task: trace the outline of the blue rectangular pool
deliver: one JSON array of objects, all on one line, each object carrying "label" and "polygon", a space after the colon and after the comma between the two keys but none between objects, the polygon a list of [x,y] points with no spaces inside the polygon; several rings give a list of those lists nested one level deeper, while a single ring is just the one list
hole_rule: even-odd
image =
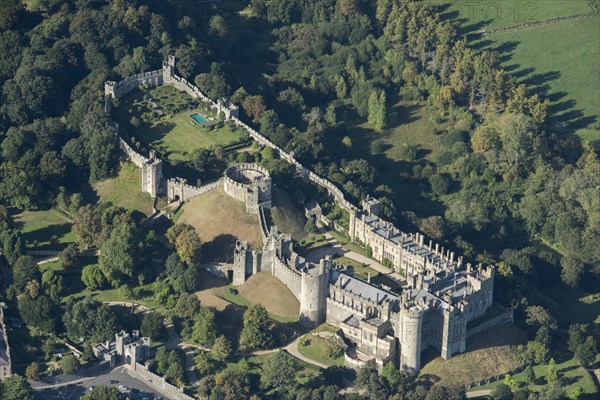
[{"label": "blue rectangular pool", "polygon": [[191,118],[198,123],[201,124],[207,121],[207,120],[205,117],[198,113],[195,113],[190,115]]}]

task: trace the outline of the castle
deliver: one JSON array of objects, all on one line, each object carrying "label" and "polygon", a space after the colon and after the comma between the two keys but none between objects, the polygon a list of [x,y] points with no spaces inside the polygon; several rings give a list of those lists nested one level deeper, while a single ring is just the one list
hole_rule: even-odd
[{"label": "castle", "polygon": [[97,359],[109,361],[111,368],[121,363],[124,363],[135,370],[139,364],[147,360],[150,355],[150,339],[147,337],[140,337],[139,331],[135,330],[130,334],[122,331],[115,334],[115,340],[97,344],[92,347],[93,354]]},{"label": "castle", "polygon": [[[373,357],[381,367],[388,361],[397,361],[402,369],[409,373],[416,373],[421,367],[421,351],[430,346],[440,352],[441,357],[447,359],[466,350],[467,324],[483,315],[492,304],[493,294],[494,268],[467,264],[465,271],[456,263],[442,262],[440,256],[428,251],[426,247],[418,244],[423,235],[399,235],[405,239],[397,243],[396,247],[408,248],[405,255],[398,249],[403,266],[412,266],[405,269],[408,282],[401,295],[352,276],[341,266],[335,265],[328,256],[316,264],[310,263],[294,251],[290,235],[278,232],[277,227],[271,226],[261,251],[251,250],[245,241],[238,241],[234,253],[234,262],[232,266],[234,286],[241,284],[252,274],[263,271],[270,272],[287,286],[300,303],[300,321],[307,324],[316,325],[326,322],[338,326],[348,341],[356,345],[350,347],[345,356],[348,365],[359,367]],[[261,212],[258,217],[264,218]]]},{"label": "castle", "polygon": [[[221,99],[214,102],[204,95],[199,89],[174,73],[175,59],[170,57],[162,69],[132,76],[120,82],[106,82],[105,87],[105,106],[109,119],[112,100],[142,85],[169,84],[207,102],[225,117],[244,129],[260,144],[274,148],[283,159],[289,162],[299,176],[325,189],[338,205],[350,213],[349,235],[352,240],[363,244],[372,250],[372,257],[407,277],[407,283],[400,294],[357,278],[327,257],[313,264],[294,251],[291,235],[279,232],[268,217],[271,204],[271,179],[267,171],[255,164],[241,164],[228,168],[219,180],[200,187],[194,186],[179,178],[165,179],[162,174],[162,164],[151,151],[149,159],[133,150],[119,135],[118,124],[112,124],[123,150],[132,162],[142,169],[142,189],[153,196],[166,195],[169,200],[185,201],[221,186],[228,195],[245,203],[247,213],[258,214],[263,241],[262,251],[252,250],[245,241],[237,241],[234,253],[234,263],[207,267],[212,274],[231,279],[234,285],[241,285],[249,276],[262,271],[270,272],[287,286],[300,303],[300,321],[310,326],[328,322],[339,327],[349,347],[344,354],[347,365],[358,368],[373,358],[380,367],[391,360],[408,373],[415,373],[421,368],[421,352],[428,347],[434,347],[445,360],[466,350],[467,325],[485,314],[493,300],[494,267],[463,265],[463,258],[431,241],[426,245],[423,234],[406,234],[378,216],[380,204],[376,199],[368,198],[362,202],[362,209],[356,208],[333,183],[317,175],[259,133],[238,119],[238,108]],[[485,323],[485,327],[507,320],[495,318]]]}]

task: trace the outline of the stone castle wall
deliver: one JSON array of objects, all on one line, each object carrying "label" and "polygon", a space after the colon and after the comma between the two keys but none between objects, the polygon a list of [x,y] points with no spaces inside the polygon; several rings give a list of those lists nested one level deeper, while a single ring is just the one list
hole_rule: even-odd
[{"label": "stone castle wall", "polygon": [[272,264],[272,274],[288,287],[288,288],[297,299],[301,302],[302,278],[300,273],[296,271],[289,267],[277,257],[273,257]]},{"label": "stone castle wall", "polygon": [[187,184],[184,179],[177,178],[167,179],[167,196],[170,201],[176,200],[177,198],[181,201],[187,201],[206,193],[219,187],[223,184],[222,178],[216,181],[200,186],[200,187]]},{"label": "stone castle wall", "polygon": [[147,384],[151,387],[156,390],[169,399],[178,400],[195,400],[193,397],[183,393],[183,388],[180,388],[167,382],[164,376],[157,375],[151,371],[144,365],[137,363],[136,362],[135,369],[126,369],[127,373],[135,378],[140,380]]},{"label": "stone castle wall", "polygon": [[[175,74],[175,59],[171,56],[161,69],[134,75],[117,82],[105,82],[106,111],[110,119],[110,107],[108,103],[113,99],[127,93],[142,85],[156,85],[169,84],[179,90],[187,93],[191,96],[207,102],[214,108],[225,113],[226,118],[230,120],[247,131],[252,138],[262,145],[271,147],[278,152],[281,158],[289,162],[295,169],[297,173],[307,180],[326,189],[329,195],[333,196],[341,207],[349,211],[356,208],[350,202],[346,200],[342,191],[331,182],[319,176],[301,164],[293,155],[288,153],[242,121],[238,117],[238,110],[237,106],[227,104],[220,100],[214,101],[207,96],[197,87],[182,77]],[[143,163],[141,155],[136,152],[120,138],[121,147],[135,164],[140,167]],[[118,136],[118,126],[115,130]],[[187,198],[181,198],[183,202]]]}]

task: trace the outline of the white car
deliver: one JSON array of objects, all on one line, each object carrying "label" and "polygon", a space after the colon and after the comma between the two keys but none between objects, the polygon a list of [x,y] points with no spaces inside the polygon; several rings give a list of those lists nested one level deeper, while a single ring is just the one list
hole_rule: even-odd
[{"label": "white car", "polygon": [[130,389],[127,386],[123,385],[119,385],[118,389],[122,391],[127,391]]}]

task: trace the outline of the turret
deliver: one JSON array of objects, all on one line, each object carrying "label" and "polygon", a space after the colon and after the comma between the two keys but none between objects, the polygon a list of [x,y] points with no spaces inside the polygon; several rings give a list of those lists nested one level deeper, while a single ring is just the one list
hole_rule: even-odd
[{"label": "turret", "polygon": [[331,265],[331,260],[329,256],[327,259],[321,259],[319,265],[311,268],[305,268],[302,272],[300,298],[300,322],[307,325],[318,325],[325,322],[326,308],[326,299],[328,290],[329,272]]},{"label": "turret", "polygon": [[423,318],[425,311],[422,306],[413,304],[402,308],[401,313],[401,317],[399,321],[400,325],[399,329],[400,333],[400,369],[410,375],[417,373],[421,366],[421,343]]}]

